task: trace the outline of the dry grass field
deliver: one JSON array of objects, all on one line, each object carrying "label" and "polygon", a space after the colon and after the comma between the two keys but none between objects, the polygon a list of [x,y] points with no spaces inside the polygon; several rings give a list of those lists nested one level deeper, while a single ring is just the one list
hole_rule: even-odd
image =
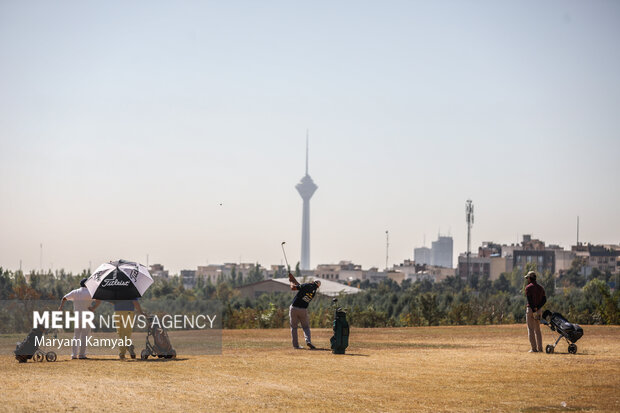
[{"label": "dry grass field", "polygon": [[[334,355],[329,351],[294,350],[290,347],[288,330],[250,330],[224,331],[222,356],[180,356],[176,360],[120,361],[111,357],[79,361],[61,357],[54,363],[29,363],[20,365],[10,356],[0,357],[1,411],[215,411],[251,412],[259,410],[313,412],[340,411],[371,412],[404,411],[496,411],[519,412],[563,411],[620,411],[620,326],[585,326],[585,335],[578,343],[578,355],[568,355],[566,342],[559,343],[556,354],[530,354],[525,325],[386,329],[352,329],[347,355]],[[331,330],[313,330],[315,344],[327,348]],[[543,327],[544,344],[550,344],[555,336]]]}]

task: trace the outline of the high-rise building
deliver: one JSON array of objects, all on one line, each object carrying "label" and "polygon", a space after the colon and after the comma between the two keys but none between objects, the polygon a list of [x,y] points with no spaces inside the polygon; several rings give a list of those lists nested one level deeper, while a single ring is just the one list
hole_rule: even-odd
[{"label": "high-rise building", "polygon": [[553,249],[549,249],[545,247],[545,242],[538,239],[533,239],[530,234],[523,235],[523,239],[521,247],[513,251],[513,268],[515,267],[519,269],[519,271],[524,272],[528,264],[534,263],[536,266],[536,271],[539,275],[546,271],[550,271],[553,275],[555,272],[555,253]]},{"label": "high-rise building", "polygon": [[439,236],[437,241],[432,242],[431,257],[431,265],[436,266],[449,268],[453,268],[452,264],[453,262],[453,238],[449,236]]},{"label": "high-rise building", "polygon": [[303,200],[302,225],[301,253],[300,270],[310,270],[310,200],[314,193],[318,187],[313,181],[308,172],[308,136],[307,134],[306,145],[306,168],[305,175],[296,186],[296,188]]},{"label": "high-rise building", "polygon": [[414,248],[414,260],[416,264],[423,265],[431,265],[431,249],[427,247],[421,247],[417,248]]}]

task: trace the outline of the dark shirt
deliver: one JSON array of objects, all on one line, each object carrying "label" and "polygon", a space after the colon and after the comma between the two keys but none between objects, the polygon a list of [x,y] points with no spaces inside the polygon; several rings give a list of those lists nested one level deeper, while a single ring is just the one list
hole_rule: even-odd
[{"label": "dark shirt", "polygon": [[543,287],[536,283],[537,282],[532,282],[526,286],[525,291],[528,305],[532,310],[536,311],[542,307],[546,302],[546,295]]},{"label": "dark shirt", "polygon": [[314,283],[307,283],[298,285],[298,292],[293,301],[292,304],[293,307],[302,308],[307,308],[309,304],[314,297],[318,286]]}]

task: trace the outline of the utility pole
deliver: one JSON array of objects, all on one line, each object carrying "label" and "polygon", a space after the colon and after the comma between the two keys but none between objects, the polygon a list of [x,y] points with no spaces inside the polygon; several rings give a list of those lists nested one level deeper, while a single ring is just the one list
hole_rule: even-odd
[{"label": "utility pole", "polygon": [[577,216],[577,241],[576,245],[579,245],[579,216]]},{"label": "utility pole", "polygon": [[388,230],[385,231],[386,235],[386,265],[385,263],[386,272],[388,271],[388,267],[389,249],[389,234]]},{"label": "utility pole", "polygon": [[470,266],[471,244],[471,229],[473,225],[474,221],[474,208],[472,200],[466,200],[466,211],[467,233],[467,270],[466,274],[467,278],[468,285],[470,281]]}]

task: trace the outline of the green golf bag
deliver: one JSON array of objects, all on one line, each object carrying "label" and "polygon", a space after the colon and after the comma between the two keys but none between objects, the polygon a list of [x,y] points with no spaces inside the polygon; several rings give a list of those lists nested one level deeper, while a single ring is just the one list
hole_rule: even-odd
[{"label": "green golf bag", "polygon": [[[348,346],[349,330],[349,325],[346,319],[346,312],[340,308],[335,309],[335,315],[333,323],[334,336],[330,339],[332,352],[334,354],[345,354],[345,351]],[[334,299],[334,303],[336,303],[337,299]]]}]

